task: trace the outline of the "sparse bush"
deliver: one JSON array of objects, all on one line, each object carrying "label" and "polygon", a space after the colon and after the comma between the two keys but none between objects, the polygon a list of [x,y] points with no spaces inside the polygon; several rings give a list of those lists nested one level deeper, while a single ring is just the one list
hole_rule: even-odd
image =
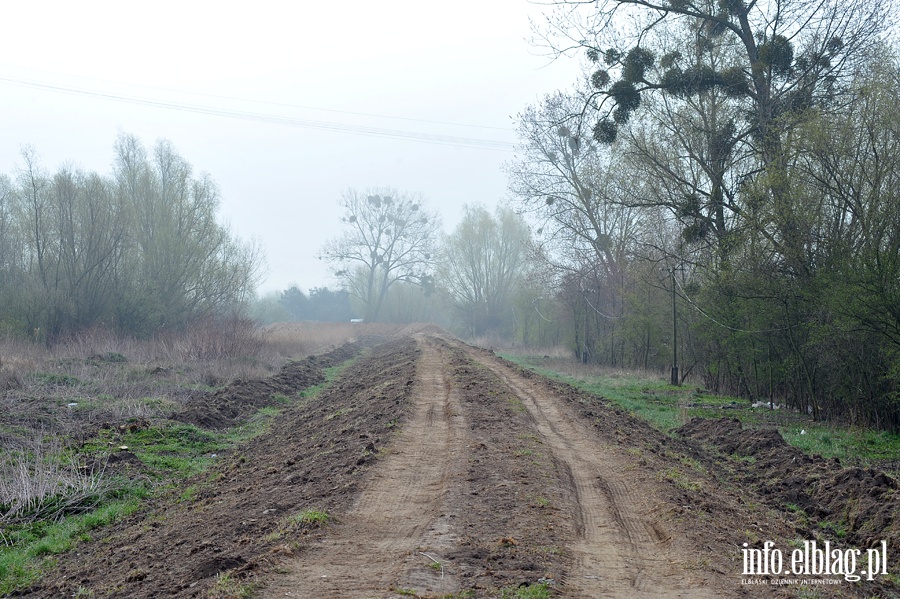
[{"label": "sparse bush", "polygon": [[0,392],[15,390],[21,389],[23,384],[21,379],[17,372],[6,368],[0,367]]}]

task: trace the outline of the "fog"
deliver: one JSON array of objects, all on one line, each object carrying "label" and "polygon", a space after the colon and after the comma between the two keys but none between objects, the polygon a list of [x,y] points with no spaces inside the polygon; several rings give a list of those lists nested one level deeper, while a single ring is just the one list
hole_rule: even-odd
[{"label": "fog", "polygon": [[258,2],[249,13],[244,6],[203,0],[189,3],[169,1],[141,4],[114,2],[31,2],[5,6],[6,31],[0,39],[1,120],[0,171],[14,177],[23,145],[34,147],[44,168],[51,171],[66,163],[104,174],[110,173],[115,139],[120,132],[137,136],[148,146],[163,137],[199,172],[206,172],[220,185],[222,218],[241,238],[258,240],[265,252],[267,268],[259,289],[264,292],[297,284],[302,288],[333,284],[327,265],[314,258],[325,241],[337,233],[340,215],[337,202],[343,190],[388,186],[424,194],[441,214],[447,231],[458,221],[463,203],[482,203],[492,208],[507,193],[502,164],[514,157],[514,116],[546,93],[571,86],[580,70],[576,59],[552,63],[529,46],[530,18],[541,18],[541,7],[522,0],[460,1],[448,8],[411,1],[316,3]]}]

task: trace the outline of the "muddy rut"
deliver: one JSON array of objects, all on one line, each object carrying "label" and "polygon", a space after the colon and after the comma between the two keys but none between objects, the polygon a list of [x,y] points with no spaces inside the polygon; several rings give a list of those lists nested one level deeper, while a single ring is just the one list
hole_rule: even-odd
[{"label": "muddy rut", "polygon": [[273,578],[263,593],[267,597],[435,597],[466,590],[469,596],[488,596],[501,590],[541,583],[549,585],[559,597],[720,597],[734,594],[732,584],[723,586],[689,547],[696,544],[669,527],[660,513],[665,512],[652,487],[659,481],[635,471],[636,457],[604,440],[560,398],[486,352],[447,339],[417,335],[420,353],[408,419],[389,446],[353,506],[321,541],[284,566],[285,574]]}]

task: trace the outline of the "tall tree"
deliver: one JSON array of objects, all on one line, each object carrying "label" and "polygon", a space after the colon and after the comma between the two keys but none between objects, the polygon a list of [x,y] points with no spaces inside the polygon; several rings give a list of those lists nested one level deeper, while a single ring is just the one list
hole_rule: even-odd
[{"label": "tall tree", "polygon": [[152,329],[161,326],[179,326],[190,319],[217,314],[227,307],[245,302],[251,298],[261,258],[255,245],[238,241],[229,230],[218,222],[219,190],[207,174],[195,178],[191,165],[177,153],[170,142],[158,141],[149,157],[140,141],[132,136],[123,135],[117,140],[115,174],[119,193],[131,217],[132,247],[129,277],[135,291],[122,302],[122,318]]},{"label": "tall tree", "polygon": [[450,303],[458,319],[471,334],[480,335],[490,332],[499,332],[512,318],[514,292],[526,273],[530,230],[522,218],[509,208],[498,208],[494,216],[482,206],[465,206],[464,216],[453,232],[443,240],[438,277],[439,284],[447,290]]},{"label": "tall tree", "polygon": [[[799,226],[790,194],[788,136],[805,111],[835,106],[839,93],[893,16],[890,2],[871,0],[603,0],[594,3],[564,2],[549,32],[544,32],[544,40],[555,52],[583,49],[594,66],[589,80],[593,89],[585,96],[585,113],[597,119],[591,131],[594,138],[604,144],[615,140],[621,128],[640,112],[645,94],[656,93],[687,100],[715,88],[732,99],[745,119],[738,123],[725,122],[709,131],[718,137],[719,150],[729,150],[739,143],[749,147],[760,165],[744,173],[758,180],[757,190],[767,198],[767,210],[756,212],[761,221],[753,223],[756,231],[778,250],[780,268],[799,276],[809,270],[803,255],[809,240]],[[718,181],[720,174],[713,169],[710,189],[713,213],[721,202]],[[679,43],[685,30],[694,32],[695,41],[687,47]],[[716,156],[700,162],[716,166]],[[618,27],[618,23],[634,23],[630,28]]]},{"label": "tall tree", "polygon": [[434,262],[436,236],[441,226],[437,215],[428,211],[421,196],[385,188],[368,190],[364,194],[350,189],[343,194],[340,203],[345,213],[342,219],[346,229],[342,235],[326,243],[319,257],[335,265],[335,271],[351,294],[359,299],[363,306],[363,318],[368,321],[378,320],[389,290],[396,283],[402,281],[430,287],[432,283],[431,272]]}]

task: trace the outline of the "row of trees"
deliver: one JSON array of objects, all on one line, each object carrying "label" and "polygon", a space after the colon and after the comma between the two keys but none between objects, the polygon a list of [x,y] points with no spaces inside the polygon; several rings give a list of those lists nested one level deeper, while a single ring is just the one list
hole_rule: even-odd
[{"label": "row of trees", "polygon": [[281,322],[312,321],[327,322],[346,322],[356,317],[356,312],[351,305],[350,293],[344,289],[334,290],[324,287],[311,288],[308,293],[301,290],[298,286],[294,285],[284,291],[271,292],[255,300],[250,315],[259,322],[266,324]]},{"label": "row of trees", "polygon": [[[566,341],[583,361],[666,370],[679,360],[678,380],[697,375],[712,390],[783,402],[821,418],[837,417],[892,428],[900,427],[900,174],[900,61],[890,47],[892,4],[876,0],[602,0],[598,2],[561,2],[540,39],[556,56],[576,51],[586,58],[586,80],[572,92],[552,94],[520,115],[521,153],[507,166],[515,206],[492,215],[477,207],[468,208],[460,225],[436,245],[436,217],[424,211],[422,202],[386,189],[344,196],[348,234],[323,249],[370,320],[382,317],[394,286],[414,284],[437,295],[467,333],[494,331],[533,345]],[[534,224],[534,240],[519,214],[527,214]]]},{"label": "row of trees", "polygon": [[509,167],[511,188],[521,208],[535,217],[547,271],[569,338],[583,359],[624,366],[667,367],[679,355],[682,375],[699,374],[710,388],[756,398],[772,398],[822,417],[837,417],[900,428],[900,201],[898,194],[900,125],[900,63],[885,39],[890,33],[891,3],[862,0],[768,0],[764,2],[675,0],[604,0],[596,3],[565,3],[541,33],[544,45],[559,55],[576,49],[586,57],[587,77],[575,92],[554,94],[521,116],[523,151]]},{"label": "row of trees", "polygon": [[320,257],[334,265],[336,274],[350,293],[358,315],[367,321],[388,320],[396,322],[433,321],[455,326],[469,335],[511,334],[515,315],[512,300],[521,291],[529,263],[526,259],[531,237],[530,229],[521,216],[508,208],[499,208],[493,215],[481,205],[466,206],[461,221],[451,234],[442,236],[439,217],[428,209],[423,197],[391,189],[375,189],[362,193],[350,189],[342,198],[344,233],[324,246]]},{"label": "row of trees", "polygon": [[134,137],[122,134],[116,141],[113,173],[107,176],[64,165],[53,174],[43,170],[34,151],[26,148],[19,171],[12,177],[0,176],[0,324],[4,330],[29,334],[49,341],[76,330],[103,325],[127,334],[148,335],[164,327],[179,327],[198,319],[224,314],[242,304],[252,295],[261,258],[255,247],[242,242],[217,220],[219,197],[215,183],[205,175],[195,176],[190,165],[165,141],[160,141],[149,151]]},{"label": "row of trees", "polygon": [[[504,333],[526,343],[568,342],[582,360],[622,366],[662,369],[680,362],[677,381],[694,374],[713,390],[778,401],[823,418],[836,417],[893,428],[900,428],[900,200],[896,193],[900,167],[900,62],[890,46],[892,5],[878,0],[601,0],[597,2],[559,2],[540,39],[556,56],[576,51],[586,58],[586,80],[572,92],[553,94],[520,116],[521,153],[507,166],[516,208],[492,215],[470,206],[456,230],[437,243],[438,222],[419,199],[383,189],[344,196],[346,234],[324,248],[321,257],[333,262],[366,320],[384,318],[394,290],[409,302],[411,284],[440,299],[468,334]],[[534,221],[534,240],[520,215]]]}]

